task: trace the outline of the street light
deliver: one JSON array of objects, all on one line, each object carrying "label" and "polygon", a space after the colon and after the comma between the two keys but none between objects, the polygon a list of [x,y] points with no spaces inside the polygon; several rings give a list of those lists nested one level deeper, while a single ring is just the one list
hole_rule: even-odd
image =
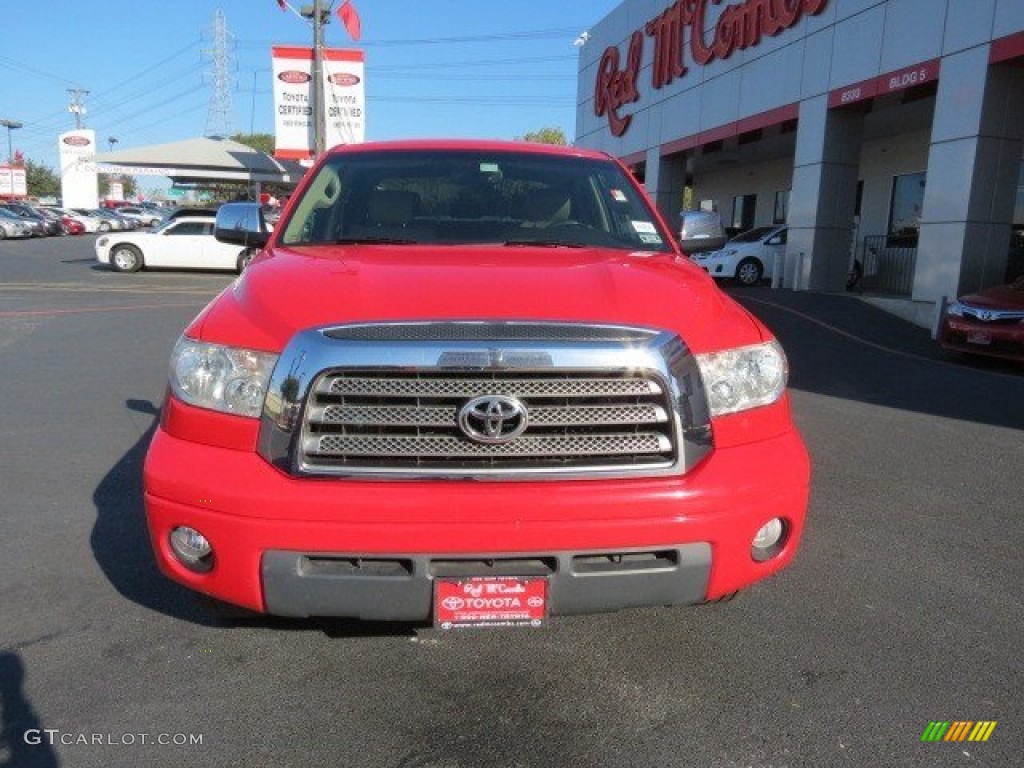
[{"label": "street light", "polygon": [[15,129],[19,129],[23,127],[23,123],[15,120],[2,119],[0,122],[0,126],[7,127],[8,139],[8,162],[13,164],[13,153],[11,135],[11,131]]},{"label": "street light", "polygon": [[120,141],[115,137],[108,137],[107,142],[108,142],[109,150],[113,152],[114,146]]}]

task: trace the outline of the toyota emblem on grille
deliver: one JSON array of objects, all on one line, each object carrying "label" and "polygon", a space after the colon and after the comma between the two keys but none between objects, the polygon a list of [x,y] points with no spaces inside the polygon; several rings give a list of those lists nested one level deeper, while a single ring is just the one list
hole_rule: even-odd
[{"label": "toyota emblem on grille", "polygon": [[470,439],[476,442],[488,444],[498,444],[508,442],[523,433],[528,423],[527,411],[523,403],[514,398],[501,396],[482,396],[469,401],[460,410],[458,419],[461,430]]}]

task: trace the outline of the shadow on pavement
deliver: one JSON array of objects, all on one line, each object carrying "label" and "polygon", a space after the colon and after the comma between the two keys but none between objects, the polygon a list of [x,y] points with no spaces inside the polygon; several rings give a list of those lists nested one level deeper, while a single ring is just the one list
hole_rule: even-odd
[{"label": "shadow on pavement", "polygon": [[58,758],[38,717],[24,693],[23,688],[25,673],[23,662],[17,653],[0,651],[0,768],[51,768],[59,765]]},{"label": "shadow on pavement", "polygon": [[143,468],[146,452],[158,422],[159,409],[149,401],[128,400],[125,408],[152,418],[152,423],[140,438],[103,478],[93,494],[97,515],[90,539],[94,557],[105,576],[120,594],[135,603],[168,616],[202,626],[267,628],[277,630],[321,631],[330,638],[413,635],[422,625],[414,624],[361,622],[356,620],[321,618],[302,620],[263,615],[227,605],[188,590],[165,577],[158,569],[150,543],[144,510],[143,491]]},{"label": "shadow on pavement", "polygon": [[999,360],[957,355],[945,351],[930,336],[930,332],[850,295],[731,287],[726,291],[761,320],[776,334],[786,351],[790,366],[790,386],[794,389],[897,409],[1024,430],[1024,365]]}]

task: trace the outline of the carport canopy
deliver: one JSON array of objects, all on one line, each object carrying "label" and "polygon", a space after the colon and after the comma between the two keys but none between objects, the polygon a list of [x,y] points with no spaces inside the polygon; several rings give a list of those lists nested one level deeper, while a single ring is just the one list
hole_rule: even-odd
[{"label": "carport canopy", "polygon": [[175,142],[125,149],[97,154],[93,160],[99,173],[122,173],[134,175],[155,175],[169,177],[177,184],[217,181],[230,181],[256,183],[297,184],[305,170],[298,162],[280,161],[251,147],[225,138],[213,137],[200,137]]}]

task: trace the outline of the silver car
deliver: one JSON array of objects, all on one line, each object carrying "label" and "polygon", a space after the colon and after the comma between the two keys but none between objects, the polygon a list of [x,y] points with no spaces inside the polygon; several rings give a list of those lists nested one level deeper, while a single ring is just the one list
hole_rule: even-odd
[{"label": "silver car", "polygon": [[4,208],[0,208],[0,239],[13,238],[28,238],[34,235],[34,226],[26,220],[11,212]]}]

